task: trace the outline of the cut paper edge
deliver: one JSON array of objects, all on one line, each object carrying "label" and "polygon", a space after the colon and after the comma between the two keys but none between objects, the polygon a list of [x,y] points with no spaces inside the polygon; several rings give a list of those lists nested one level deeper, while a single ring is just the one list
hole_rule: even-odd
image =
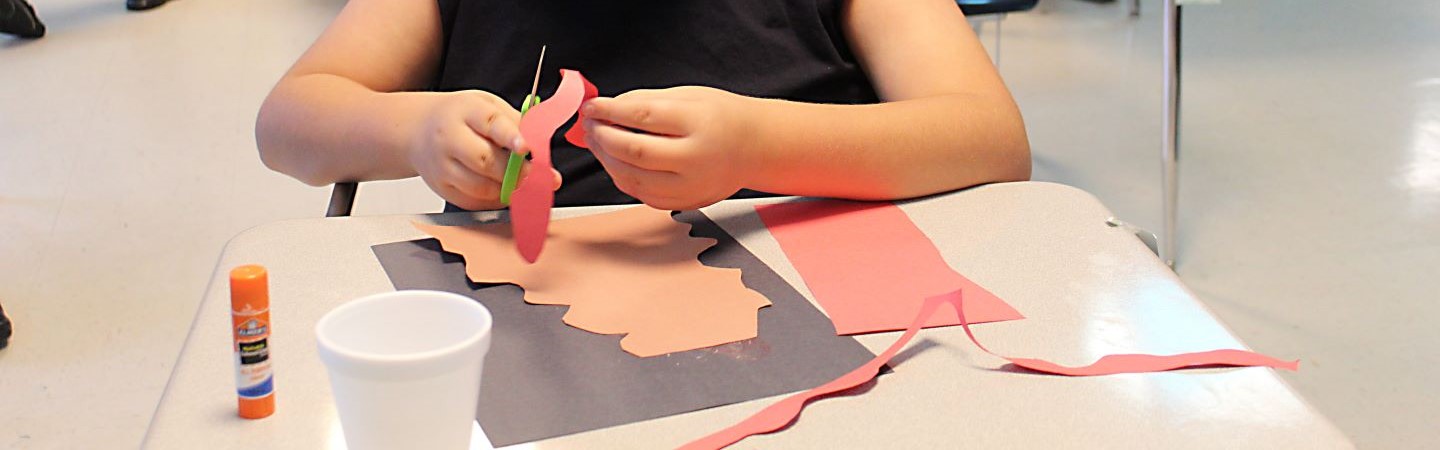
[{"label": "cut paper edge", "polygon": [[948,304],[960,315],[961,324],[972,343],[987,353],[1009,361],[1018,367],[1039,373],[1068,376],[1093,376],[1126,373],[1146,373],[1188,368],[1222,366],[1245,367],[1266,367],[1296,371],[1299,361],[1285,361],[1248,351],[1230,349],[1162,356],[1139,354],[1108,355],[1087,366],[1069,367],[1031,358],[1012,358],[999,355],[985,348],[975,337],[963,315],[963,298],[960,289],[948,293],[927,298],[910,326],[885,352],[855,370],[821,386],[793,395],[767,407],[736,424],[681,446],[685,450],[718,449],[732,445],[752,435],[773,433],[795,422],[807,403],[817,398],[857,387],[871,380],[904,346],[910,342],[941,305]]},{"label": "cut paper edge", "polygon": [[[587,135],[582,123],[587,118],[583,111],[579,111],[575,122],[569,130],[565,133],[564,137],[567,142],[580,148],[589,148],[587,142]],[[584,85],[584,94],[581,106],[587,101],[598,96],[598,90],[592,83],[582,78]]]},{"label": "cut paper edge", "polygon": [[[437,239],[442,251],[462,256],[468,281],[484,284],[506,283],[521,287],[525,304],[556,305],[568,308],[560,320],[570,327],[601,335],[618,335],[622,351],[644,358],[729,344],[758,337],[758,310],[772,305],[771,301],[758,291],[745,285],[740,268],[707,267],[698,256],[719,243],[716,238],[692,236],[693,225],[676,219],[668,212],[641,205],[614,211],[557,220],[551,225],[551,257],[531,264],[504,250],[513,246],[504,223],[449,226],[412,222],[413,227]],[[614,258],[587,258],[585,247],[606,247],[625,253]],[[636,268],[635,261],[657,265]],[[687,291],[703,285],[697,293]],[[603,273],[610,278],[595,278]]]}]

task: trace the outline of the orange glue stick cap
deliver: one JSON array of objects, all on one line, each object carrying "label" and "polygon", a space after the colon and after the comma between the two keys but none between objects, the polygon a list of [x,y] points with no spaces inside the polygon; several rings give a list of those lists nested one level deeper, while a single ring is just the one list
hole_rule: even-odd
[{"label": "orange glue stick cap", "polygon": [[268,309],[269,303],[267,270],[262,266],[253,264],[235,267],[230,273],[230,283],[232,311],[244,311],[248,309],[252,311],[260,311]]}]

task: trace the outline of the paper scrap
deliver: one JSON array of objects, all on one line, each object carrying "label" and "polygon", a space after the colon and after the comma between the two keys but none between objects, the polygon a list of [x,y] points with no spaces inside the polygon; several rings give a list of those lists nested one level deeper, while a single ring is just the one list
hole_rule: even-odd
[{"label": "paper scrap", "polygon": [[417,228],[439,239],[445,251],[463,255],[468,278],[477,283],[512,283],[523,287],[527,304],[568,305],[564,323],[599,334],[625,334],[620,346],[631,354],[646,357],[719,345],[754,338],[757,334],[757,309],[771,304],[767,298],[742,284],[740,270],[705,267],[696,257],[718,242],[714,239],[690,237],[690,224],[678,222],[666,211],[640,206],[612,212],[554,221],[550,224],[548,257],[530,265],[509,250],[514,245],[509,227],[501,222],[460,227],[414,224]]},{"label": "paper scrap", "polygon": [[[830,200],[815,200],[756,206],[756,211],[818,302],[833,321],[840,335],[902,330],[925,298],[960,288],[968,293],[966,316],[976,323],[1022,319],[1022,315],[1001,299],[952,269],[944,260],[929,238],[915,226],[900,208],[889,202],[873,203]],[[960,319],[954,312],[942,311],[928,320],[926,327],[957,325]]]},{"label": "paper scrap", "polygon": [[[985,352],[1008,361],[1021,368],[1037,372],[1068,376],[1098,376],[1125,373],[1141,373],[1158,372],[1189,368],[1222,366],[1241,367],[1268,367],[1293,371],[1298,370],[1299,360],[1286,361],[1245,350],[1225,349],[1169,355],[1129,354],[1116,354],[1103,356],[1092,364],[1076,367],[1064,366],[1040,359],[1009,357],[998,354],[988,349],[977,340],[964,316],[961,316],[961,324],[972,343]],[[927,299],[927,303],[938,298],[956,305],[964,304],[960,290]]]},{"label": "paper scrap", "polygon": [[561,69],[562,81],[555,94],[550,98],[529,109],[520,122],[520,132],[531,154],[531,167],[512,195],[511,212],[511,221],[516,248],[525,261],[532,263],[537,260],[544,246],[554,199],[555,181],[551,173],[553,169],[550,152],[551,148],[551,139],[557,130],[574,115],[585,100],[595,96],[596,88],[577,71]]},{"label": "paper scrap", "polygon": [[1148,355],[1109,355],[1088,366],[1071,368],[1036,359],[1007,357],[996,354],[987,349],[976,340],[964,315],[965,306],[961,289],[925,299],[919,311],[903,334],[884,352],[866,364],[830,382],[805,392],[793,395],[767,407],[738,423],[682,446],[684,450],[718,449],[731,445],[751,435],[774,432],[788,425],[796,419],[807,402],[816,398],[856,387],[867,382],[904,347],[933,316],[941,305],[949,305],[959,316],[960,323],[973,343],[986,352],[1010,361],[1019,367],[1044,373],[1073,376],[1083,376],[1166,371],[1181,368],[1215,366],[1259,366],[1291,370],[1298,370],[1298,361],[1284,361],[1244,350],[1223,350],[1162,356]]},{"label": "paper scrap", "polygon": [[932,298],[924,302],[920,310],[902,335],[883,352],[870,361],[852,371],[818,387],[793,395],[767,407],[736,424],[682,446],[681,450],[719,449],[733,444],[751,435],[774,432],[793,422],[798,416],[806,403],[813,399],[859,386],[874,378],[882,367],[890,361],[920,330],[933,316],[940,305],[950,303],[958,312],[962,306],[958,302],[952,303],[946,298]]}]

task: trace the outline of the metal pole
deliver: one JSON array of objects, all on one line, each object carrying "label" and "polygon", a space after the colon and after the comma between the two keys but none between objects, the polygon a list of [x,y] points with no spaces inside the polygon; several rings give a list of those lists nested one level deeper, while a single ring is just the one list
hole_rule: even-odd
[{"label": "metal pole", "polygon": [[1001,45],[1002,35],[1001,30],[1002,23],[1006,16],[1005,12],[997,15],[995,22],[995,62],[994,64],[998,72],[1001,59]]},{"label": "metal pole", "polygon": [[1162,164],[1164,238],[1162,242],[1160,257],[1173,269],[1176,256],[1176,228],[1178,192],[1177,149],[1178,144],[1179,34],[1179,8],[1176,4],[1176,0],[1162,0],[1163,33],[1162,54],[1163,82]]}]

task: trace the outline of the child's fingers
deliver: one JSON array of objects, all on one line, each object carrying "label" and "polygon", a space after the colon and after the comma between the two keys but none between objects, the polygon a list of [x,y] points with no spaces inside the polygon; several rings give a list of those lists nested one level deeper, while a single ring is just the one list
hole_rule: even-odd
[{"label": "child's fingers", "polygon": [[525,146],[519,130],[520,113],[508,107],[498,107],[493,104],[486,107],[469,108],[464,116],[464,120],[467,126],[477,134],[501,147],[512,149],[520,149]]},{"label": "child's fingers", "polygon": [[653,134],[675,136],[686,135],[691,131],[683,112],[675,101],[651,96],[636,96],[632,97],[600,98],[590,99],[581,108],[586,118],[615,124]]},{"label": "child's fingers", "polygon": [[648,204],[655,200],[673,200],[684,192],[684,181],[679,175],[671,172],[653,171],[640,168],[620,160],[602,152],[596,151],[595,155],[610,175],[618,189]]},{"label": "child's fingers", "polygon": [[436,192],[447,201],[466,210],[480,210],[495,209],[500,206],[497,200],[469,193],[457,186],[447,182],[442,182],[435,186]]},{"label": "child's fingers", "polygon": [[[559,171],[553,168],[550,169],[553,182],[554,190],[558,190],[563,182],[563,177]],[[530,161],[526,161],[522,167],[516,180],[523,180],[527,177],[533,166]]]},{"label": "child's fingers", "polygon": [[468,167],[457,161],[453,161],[445,167],[445,182],[469,197],[483,200],[492,201],[499,198],[500,182],[487,176],[474,172]]},{"label": "child's fingers", "polygon": [[591,148],[634,166],[648,170],[677,172],[684,168],[688,159],[685,151],[681,146],[677,138],[640,133],[635,132],[618,127],[591,120],[587,120],[584,124],[588,138],[593,143]]},{"label": "child's fingers", "polygon": [[448,183],[442,182],[432,186],[432,189],[446,201],[466,210],[475,210],[483,203],[478,199],[476,199],[462,193],[452,185]]},{"label": "child's fingers", "polygon": [[502,181],[510,153],[502,150],[494,143],[478,135],[461,131],[442,144],[448,147],[446,153],[470,171],[498,182]]}]

